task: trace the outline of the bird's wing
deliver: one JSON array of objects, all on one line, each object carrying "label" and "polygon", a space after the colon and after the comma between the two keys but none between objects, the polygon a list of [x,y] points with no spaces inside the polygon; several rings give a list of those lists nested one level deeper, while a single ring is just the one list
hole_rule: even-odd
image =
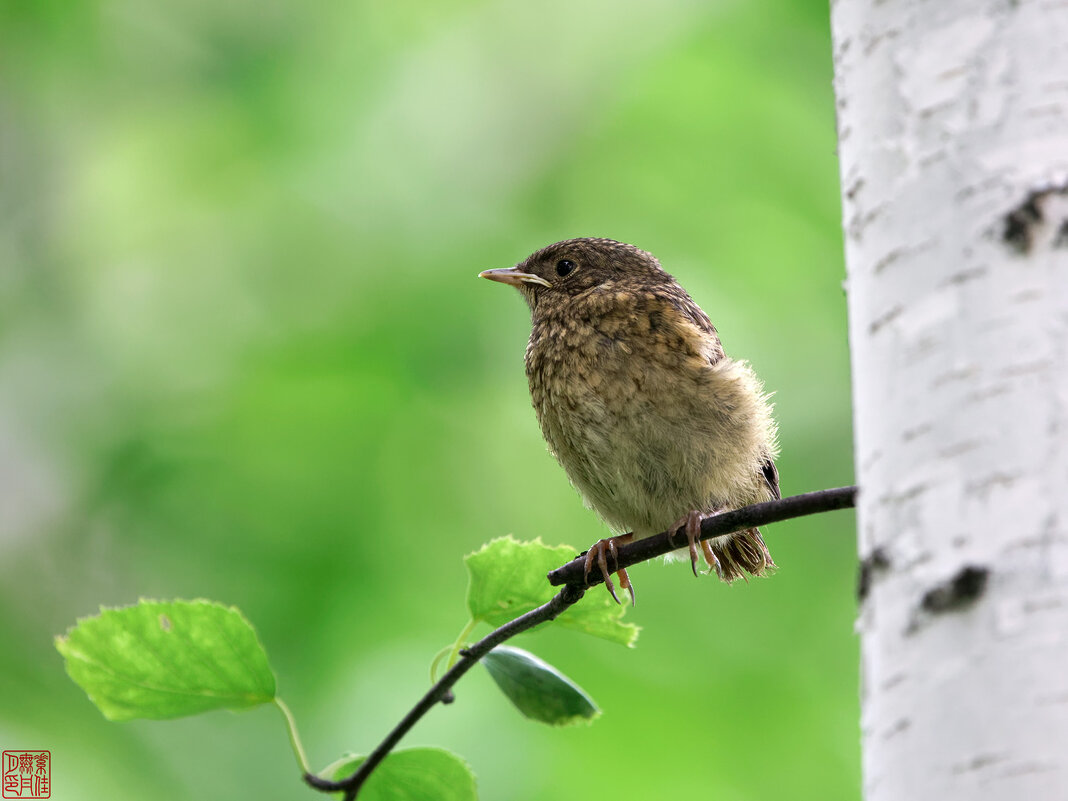
[{"label": "bird's wing", "polygon": [[767,457],[761,465],[761,470],[765,481],[775,500],[781,499],[781,493],[779,483],[779,477],[777,469],[770,457]]},{"label": "bird's wing", "polygon": [[684,289],[676,284],[672,284],[664,290],[663,298],[703,333],[718,338],[718,333],[706,313],[692,299]]},{"label": "bird's wing", "polygon": [[650,321],[651,334],[701,357],[701,364],[705,367],[716,364],[724,355],[716,329],[704,312],[680,286],[673,285],[646,295],[639,304],[638,312],[647,314]]},{"label": "bird's wing", "polygon": [[[672,381],[663,381],[660,388],[671,394],[677,412],[686,414],[692,425],[704,424],[708,430],[717,431],[738,424],[729,420],[736,411],[747,408],[751,414],[766,417],[770,414],[758,381],[744,364],[727,361],[716,330],[703,310],[679,286],[672,286],[646,295],[639,304],[637,312],[647,314],[649,339],[654,346],[651,351],[666,363],[666,367],[677,377],[680,370],[687,371],[699,381],[715,379],[718,383],[717,403],[709,403],[709,397],[702,392],[692,396],[692,405],[681,402],[690,395],[677,390]],[[771,498],[780,499],[779,475],[774,463],[774,424],[767,419],[763,425],[771,443],[760,452],[760,476]],[[740,397],[731,396],[729,392],[742,392]]]}]

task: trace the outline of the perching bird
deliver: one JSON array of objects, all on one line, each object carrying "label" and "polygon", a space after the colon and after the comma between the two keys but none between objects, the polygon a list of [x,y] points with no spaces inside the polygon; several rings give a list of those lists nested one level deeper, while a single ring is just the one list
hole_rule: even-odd
[{"label": "perching bird", "polygon": [[[760,576],[775,565],[757,528],[699,542],[701,519],[723,511],[780,497],[778,476],[773,460],[777,456],[776,428],[763,386],[747,364],[727,358],[711,320],[649,252],[610,239],[578,238],[549,245],[514,267],[483,271],[479,276],[518,287],[531,309],[532,328],[525,359],[532,401],[548,446],[586,501],[620,535],[600,540],[586,553],[586,574],[596,562],[614,598],[606,551],[614,555],[617,543],[685,526],[695,575],[699,547],[708,565],[727,583],[748,573]],[[635,595],[625,570],[619,571],[620,585]]]}]

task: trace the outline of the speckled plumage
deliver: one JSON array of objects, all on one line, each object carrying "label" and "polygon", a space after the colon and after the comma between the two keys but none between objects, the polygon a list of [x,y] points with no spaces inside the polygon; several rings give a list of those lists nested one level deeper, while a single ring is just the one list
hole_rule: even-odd
[{"label": "speckled plumage", "polygon": [[[650,253],[613,240],[584,238],[558,242],[533,254],[514,268],[482,274],[519,287],[532,312],[532,332],[526,352],[526,368],[534,408],[548,445],[586,501],[615,530],[644,538],[678,525],[689,512],[711,513],[779,497],[778,478],[772,461],[776,454],[775,429],[768,400],[750,367],[725,355],[715,328],[705,314]],[[711,546],[728,582],[746,572],[761,575],[772,563],[759,533],[754,529],[714,540]]]}]

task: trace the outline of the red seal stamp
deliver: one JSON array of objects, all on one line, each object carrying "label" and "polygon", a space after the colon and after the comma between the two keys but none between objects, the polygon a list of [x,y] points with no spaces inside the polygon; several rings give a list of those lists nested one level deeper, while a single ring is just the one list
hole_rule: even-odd
[{"label": "red seal stamp", "polygon": [[50,799],[51,784],[50,765],[50,750],[29,750],[27,751],[3,751],[0,766],[0,784],[3,799]]}]

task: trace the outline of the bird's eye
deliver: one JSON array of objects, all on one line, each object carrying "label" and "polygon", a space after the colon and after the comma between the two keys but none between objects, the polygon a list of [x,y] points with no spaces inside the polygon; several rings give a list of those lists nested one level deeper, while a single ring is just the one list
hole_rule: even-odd
[{"label": "bird's eye", "polygon": [[555,269],[556,274],[561,277],[566,276],[573,271],[576,267],[575,263],[570,260],[564,259],[557,262]]}]

